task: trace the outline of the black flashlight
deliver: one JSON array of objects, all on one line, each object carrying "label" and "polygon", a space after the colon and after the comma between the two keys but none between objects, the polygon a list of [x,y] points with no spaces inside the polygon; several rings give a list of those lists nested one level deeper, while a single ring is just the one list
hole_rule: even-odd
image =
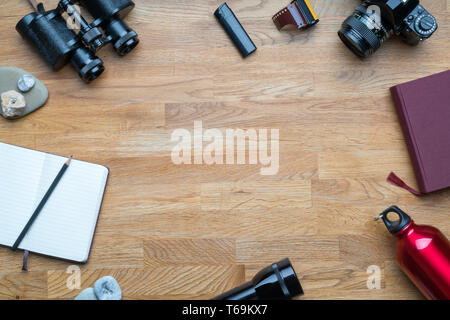
[{"label": "black flashlight", "polygon": [[212,300],[287,300],[299,295],[303,295],[303,289],[288,258],[267,267],[258,272],[251,281],[216,297]]}]

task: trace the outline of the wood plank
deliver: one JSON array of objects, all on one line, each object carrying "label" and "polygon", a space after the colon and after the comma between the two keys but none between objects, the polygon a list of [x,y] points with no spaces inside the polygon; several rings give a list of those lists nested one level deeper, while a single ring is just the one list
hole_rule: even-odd
[{"label": "wood plank", "polygon": [[201,184],[201,200],[202,210],[219,210],[244,212],[254,210],[264,210],[269,211],[278,209],[281,203],[283,207],[295,210],[301,208],[307,208],[311,207],[311,187],[309,179],[301,181],[285,182],[269,182],[267,181],[256,183]]},{"label": "wood plank", "polygon": [[236,243],[236,248],[237,262],[245,264],[259,264],[263,263],[268,264],[281,260],[287,257],[293,260],[308,261],[316,259],[323,261],[339,259],[339,240],[332,237],[323,237],[319,236],[311,237],[304,236],[304,237],[289,238],[279,239],[278,241],[262,240],[254,240],[250,241],[244,240],[238,240]]},{"label": "wood plank", "polygon": [[39,271],[39,272],[20,272],[4,273],[0,273],[0,299],[14,299],[18,300],[23,299],[47,299],[47,279],[46,272]]},{"label": "wood plank", "polygon": [[206,265],[215,265],[220,264],[224,265],[236,263],[236,249],[234,240],[226,239],[156,239],[154,240],[148,240],[144,242],[145,262],[145,266],[158,266],[167,264]]},{"label": "wood plank", "polygon": [[[412,186],[417,186],[402,132],[389,91],[391,86],[450,69],[450,0],[424,0],[420,1],[438,20],[439,28],[433,37],[414,48],[394,36],[369,59],[361,60],[352,55],[336,35],[343,20],[352,13],[360,1],[336,0],[310,0],[321,21],[314,27],[301,32],[294,30],[277,31],[270,18],[286,4],[277,1],[236,0],[229,4],[259,49],[246,59],[242,58],[213,14],[220,2],[193,0],[166,1],[154,0],[135,0],[136,7],[125,20],[139,35],[141,44],[126,57],[120,57],[109,47],[98,53],[104,61],[107,71],[89,86],[81,81],[70,65],[55,73],[14,29],[19,19],[32,10],[27,1],[0,0],[0,65],[13,65],[27,70],[45,83],[51,93],[47,105],[25,118],[14,121],[0,120],[0,141],[106,165],[111,171],[88,263],[81,266],[83,287],[91,285],[101,276],[111,274],[117,277],[127,299],[210,298],[251,278],[260,268],[286,257],[291,259],[305,289],[304,299],[424,299],[394,262],[394,240],[381,222],[374,222],[372,217],[394,203],[411,214],[417,223],[434,225],[450,238],[448,215],[450,189],[418,198],[386,182],[389,172],[394,171]],[[202,121],[203,129],[217,129],[225,135],[227,129],[279,129],[279,172],[272,176],[261,176],[260,165],[175,165],[171,159],[171,152],[176,143],[170,140],[175,129],[193,131],[194,121]],[[29,263],[30,273],[21,273],[22,254],[0,246],[0,299],[22,299],[73,298],[77,292],[66,290],[66,269],[73,264],[31,253]],[[367,266],[378,264],[382,274],[381,290],[367,290]],[[58,0],[46,0],[47,9],[56,6]]]}]

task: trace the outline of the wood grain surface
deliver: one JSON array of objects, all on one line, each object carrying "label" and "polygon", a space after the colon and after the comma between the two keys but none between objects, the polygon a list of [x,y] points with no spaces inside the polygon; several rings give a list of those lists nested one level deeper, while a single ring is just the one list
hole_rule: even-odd
[{"label": "wood grain surface", "polygon": [[[117,56],[109,46],[99,53],[107,68],[102,77],[89,85],[84,84],[70,66],[54,73],[33,49],[21,39],[14,27],[20,18],[31,11],[26,0],[0,0],[0,65],[16,66],[28,70],[45,83],[50,93],[49,101],[43,108],[23,119],[15,121],[0,120],[0,141],[101,164],[110,167],[110,176],[88,264],[81,265],[81,289],[91,286],[102,275],[113,275],[119,280],[125,299],[211,298],[251,278],[260,268],[286,257],[291,259],[305,290],[304,299],[420,299],[424,298],[397,267],[394,257],[394,240],[382,224],[373,222],[373,216],[395,203],[411,214],[418,223],[435,225],[450,237],[450,189],[419,198],[387,183],[385,179],[392,169],[415,187],[415,179],[395,110],[388,90],[390,86],[450,69],[450,0],[421,0],[422,4],[438,18],[439,29],[433,37],[418,47],[410,47],[398,39],[391,39],[372,57],[364,61],[355,58],[341,43],[336,33],[341,23],[358,4],[359,0],[310,0],[321,20],[318,25],[306,31],[277,31],[270,17],[290,1],[272,0],[233,0],[227,1],[258,47],[256,53],[243,60],[212,14],[221,0],[136,0],[136,8],[125,21],[140,34],[141,43],[135,51],[123,58]],[[280,167],[277,175],[260,176],[260,165],[175,165],[171,159],[171,134],[177,127],[193,131],[194,120],[203,121],[203,129],[280,129]],[[0,299],[71,299],[81,291],[67,288],[68,268],[72,263],[31,254],[28,273],[20,271],[22,255],[2,246],[0,250]],[[366,285],[369,265],[378,265],[382,270],[381,290],[369,290]],[[58,1],[46,0],[47,8],[53,7]]]}]

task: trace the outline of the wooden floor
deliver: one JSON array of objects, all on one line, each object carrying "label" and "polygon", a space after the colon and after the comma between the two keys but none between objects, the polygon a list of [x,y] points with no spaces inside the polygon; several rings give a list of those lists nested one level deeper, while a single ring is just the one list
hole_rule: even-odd
[{"label": "wooden floor", "polygon": [[[290,1],[234,0],[227,1],[258,46],[257,52],[243,61],[213,15],[219,0],[136,0],[136,8],[126,20],[140,35],[141,45],[128,56],[120,59],[109,47],[100,52],[107,69],[103,76],[90,85],[83,84],[70,66],[55,74],[13,29],[19,19],[31,11],[27,1],[0,0],[0,65],[13,65],[27,70],[42,80],[51,92],[46,107],[23,119],[11,122],[0,119],[0,141],[105,165],[110,168],[110,176],[89,260],[81,269],[82,289],[90,286],[102,275],[115,275],[126,299],[210,298],[251,278],[260,268],[286,257],[291,258],[305,291],[304,299],[423,299],[421,295],[397,267],[394,258],[394,240],[382,224],[373,222],[373,216],[392,204],[397,204],[412,215],[418,223],[435,225],[450,237],[450,189],[419,198],[387,183],[385,179],[391,169],[415,186],[415,178],[388,88],[393,85],[450,69],[450,0],[422,0],[422,4],[437,17],[440,27],[432,39],[417,47],[410,47],[398,39],[389,40],[374,57],[363,61],[357,59],[342,45],[336,33],[341,23],[358,4],[358,0],[310,0],[322,21],[306,32],[278,32],[270,17]],[[194,120],[203,120],[203,129],[280,129],[280,170],[275,176],[260,176],[260,165],[174,165],[171,160],[171,134],[177,127],[193,131]],[[81,290],[69,290],[66,285],[70,263],[35,255],[30,256],[28,273],[20,271],[22,255],[1,247],[0,252],[0,299],[71,299]],[[369,265],[378,265],[382,272],[381,290],[369,290],[366,285]],[[49,8],[57,3],[53,0],[45,0]]]}]

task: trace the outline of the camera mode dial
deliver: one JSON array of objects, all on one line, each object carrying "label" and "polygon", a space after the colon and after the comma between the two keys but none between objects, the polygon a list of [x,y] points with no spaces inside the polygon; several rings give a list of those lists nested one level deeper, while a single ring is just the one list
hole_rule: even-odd
[{"label": "camera mode dial", "polygon": [[427,38],[436,31],[437,27],[437,23],[436,19],[432,16],[428,14],[423,14],[419,16],[418,16],[415,21],[415,28],[417,32],[420,36]]}]

